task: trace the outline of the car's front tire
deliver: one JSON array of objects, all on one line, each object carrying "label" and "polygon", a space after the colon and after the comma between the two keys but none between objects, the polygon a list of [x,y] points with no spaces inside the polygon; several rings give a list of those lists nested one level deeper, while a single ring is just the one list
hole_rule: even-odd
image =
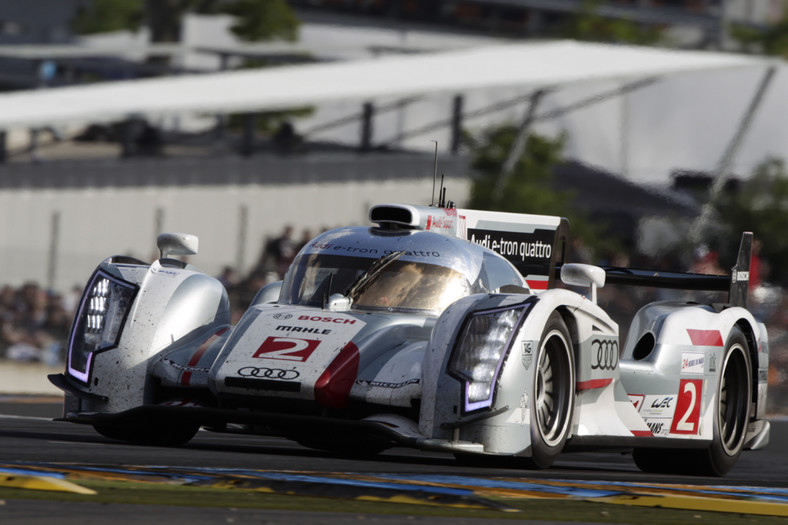
[{"label": "car's front tire", "polygon": [[549,318],[542,333],[536,358],[534,385],[534,392],[532,396],[531,427],[532,455],[525,461],[530,467],[543,469],[549,467],[561,452],[570,434],[575,394],[575,375],[573,349],[568,329],[559,312],[553,312]]}]

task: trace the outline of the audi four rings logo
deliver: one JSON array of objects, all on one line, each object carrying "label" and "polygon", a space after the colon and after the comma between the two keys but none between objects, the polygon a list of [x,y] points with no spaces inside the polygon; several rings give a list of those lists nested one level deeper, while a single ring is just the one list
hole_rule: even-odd
[{"label": "audi four rings logo", "polygon": [[272,316],[274,319],[283,320],[289,319],[292,318],[292,314],[284,313],[277,313]]},{"label": "audi four rings logo", "polygon": [[619,359],[618,342],[613,340],[601,340],[597,339],[592,342],[592,349],[596,349],[596,362],[591,365],[591,369],[608,370],[613,370],[617,367]]},{"label": "audi four rings logo", "polygon": [[292,380],[297,378],[300,376],[299,372],[295,370],[290,370],[273,368],[248,366],[242,368],[237,371],[238,375],[242,377],[250,377],[274,379],[287,380]]}]

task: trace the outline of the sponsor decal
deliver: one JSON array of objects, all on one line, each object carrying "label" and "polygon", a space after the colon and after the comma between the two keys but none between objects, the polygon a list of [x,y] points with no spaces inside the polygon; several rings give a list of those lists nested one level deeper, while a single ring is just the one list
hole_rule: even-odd
[{"label": "sponsor decal", "polygon": [[351,324],[351,325],[356,323],[356,319],[348,318],[329,317],[323,316],[302,315],[298,317],[298,320],[307,321],[327,323],[344,324]]},{"label": "sponsor decal", "polygon": [[490,232],[483,230],[479,230],[469,229],[470,241],[474,243],[490,249],[509,259],[517,256],[522,262],[529,258],[545,259],[549,260],[552,254],[552,231],[549,239],[545,243],[542,239],[534,238],[527,234],[508,232]]},{"label": "sponsor decal", "polygon": [[536,229],[532,232],[517,232],[488,229],[467,228],[466,238],[470,241],[490,249],[505,258],[516,267],[521,274],[526,277],[530,288],[534,290],[545,290],[549,279],[545,280],[543,287],[540,282],[539,276],[550,277],[550,270],[556,233],[554,229]]},{"label": "sponsor decal", "polygon": [[596,339],[591,342],[592,350],[592,359],[591,370],[616,370],[619,360],[618,342],[610,339]]},{"label": "sponsor decal", "polygon": [[[440,258],[442,253],[435,251],[423,251],[404,251],[402,258],[403,257],[411,257]],[[384,250],[384,255],[389,255],[396,252],[398,250]]]},{"label": "sponsor decal", "polygon": [[183,365],[168,358],[165,358],[161,361],[178,370],[186,372],[200,372],[207,373],[210,369],[207,367],[199,367],[187,365]]},{"label": "sponsor decal", "polygon": [[664,397],[656,397],[651,403],[650,407],[653,409],[671,408],[671,406],[674,400],[673,396],[666,396]]},{"label": "sponsor decal", "polygon": [[643,395],[628,395],[629,399],[633,404],[633,405],[637,411],[641,411],[640,410],[644,402],[645,396]]},{"label": "sponsor decal", "polygon": [[262,367],[246,366],[238,370],[237,373],[240,377],[250,377],[271,379],[284,380],[294,380],[300,376],[299,372],[295,370]]},{"label": "sponsor decal", "polygon": [[273,359],[291,361],[305,362],[319,345],[321,341],[320,340],[275,336],[268,336],[253,355],[254,358]]},{"label": "sponsor decal", "polygon": [[701,353],[682,353],[681,366],[681,374],[703,374],[705,369],[705,354]]},{"label": "sponsor decal", "polygon": [[379,250],[375,248],[369,248],[354,246],[345,246],[337,244],[329,243],[311,242],[308,246],[314,250],[338,252],[366,255],[379,255]]},{"label": "sponsor decal", "polygon": [[362,380],[360,379],[355,382],[358,384],[362,384],[366,385],[370,387],[376,387],[392,389],[396,389],[404,387],[413,384],[419,384],[421,379],[415,378],[398,383],[388,382],[369,380]]},{"label": "sponsor decal", "polygon": [[293,318],[292,314],[286,313],[277,313],[272,316],[274,319],[281,320],[285,320]]},{"label": "sponsor decal", "polygon": [[164,269],[155,267],[156,266],[151,266],[150,269],[151,272],[157,274],[161,274],[171,276],[177,276],[178,272],[177,271],[169,270]]},{"label": "sponsor decal", "polygon": [[[349,254],[378,257],[391,254],[399,250],[381,250],[377,248],[370,248],[354,246],[348,246],[330,243],[325,243],[313,242],[307,245],[314,251],[331,252],[338,252],[342,254]],[[441,258],[441,253],[437,251],[428,251],[418,250],[416,251],[404,251],[403,257],[410,257],[415,258],[419,257],[426,258]]]},{"label": "sponsor decal", "polygon": [[277,325],[274,330],[282,331],[302,333],[309,333],[321,335],[329,335],[332,331],[331,329],[327,329],[312,327],[305,327],[285,325]]},{"label": "sponsor decal", "polygon": [[638,408],[641,415],[645,419],[663,418],[671,420],[676,404],[676,395],[645,395]]},{"label": "sponsor decal", "polygon": [[522,425],[530,422],[530,413],[528,396],[525,391],[520,398],[519,405],[512,410],[506,421],[508,423],[513,423]]},{"label": "sponsor decal", "polygon": [[426,230],[450,230],[454,229],[455,225],[455,220],[456,216],[442,216],[428,215],[427,218]]},{"label": "sponsor decal", "polygon": [[750,273],[747,271],[736,271],[732,273],[732,282],[734,283],[746,281],[749,281],[750,277]]},{"label": "sponsor decal", "polygon": [[529,369],[533,361],[533,341],[523,341],[523,350],[522,363],[526,370],[530,370]]},{"label": "sponsor decal", "polygon": [[650,430],[650,432],[638,431],[633,431],[633,434],[646,436],[650,435],[655,436],[665,436],[668,434],[672,421],[677,399],[675,395],[630,395],[629,398],[631,400]]},{"label": "sponsor decal", "polygon": [[703,379],[680,379],[679,392],[670,430],[670,434],[697,435],[699,430],[701,399],[703,384]]},{"label": "sponsor decal", "polygon": [[720,331],[718,330],[707,330],[687,329],[692,345],[697,346],[717,346],[722,347],[723,343]]},{"label": "sponsor decal", "polygon": [[708,361],[709,365],[709,372],[716,372],[717,368],[717,357],[716,353],[710,353]]}]

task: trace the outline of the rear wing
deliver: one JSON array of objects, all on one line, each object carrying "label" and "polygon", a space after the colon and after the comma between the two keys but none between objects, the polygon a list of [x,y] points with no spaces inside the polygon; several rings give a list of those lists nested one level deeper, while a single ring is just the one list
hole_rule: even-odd
[{"label": "rear wing", "polygon": [[606,277],[606,283],[673,289],[704,291],[728,291],[728,304],[746,308],[749,289],[751,254],[753,239],[753,232],[743,232],[741,240],[736,264],[732,269],[730,275],[712,275],[677,272],[669,272],[627,268],[605,267]]},{"label": "rear wing", "polygon": [[530,289],[537,291],[544,290],[552,287],[556,275],[555,268],[565,261],[570,232],[568,221],[562,217],[486,211],[428,206],[418,206],[391,204],[374,205],[370,210],[369,221],[385,226],[430,231],[464,239],[490,249],[510,261],[526,279]]}]

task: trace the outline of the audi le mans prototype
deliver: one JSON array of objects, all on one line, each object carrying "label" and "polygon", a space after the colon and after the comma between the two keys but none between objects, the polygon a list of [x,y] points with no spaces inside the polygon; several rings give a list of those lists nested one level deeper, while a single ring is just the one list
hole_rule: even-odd
[{"label": "audi le mans prototype", "polygon": [[[175,445],[189,441],[200,428],[283,436],[313,448],[370,454],[395,445],[454,453],[459,458],[482,462],[487,457],[520,457],[532,467],[548,468],[563,449],[629,449],[642,470],[722,475],[731,469],[742,450],[763,448],[769,441],[769,423],[765,419],[768,360],[767,331],[746,308],[752,235],[744,233],[737,263],[730,276],[663,273],[564,262],[569,223],[558,217],[467,210],[438,206],[378,205],[369,210],[372,227],[345,227],[323,233],[301,249],[281,282],[265,285],[237,324],[231,327],[228,294],[218,280],[171,256],[197,253],[197,237],[185,234],[162,234],[157,241],[162,257],[151,264],[118,255],[102,261],[87,284],[70,334],[66,371],[49,379],[65,392],[63,420],[89,424],[106,437],[134,442]],[[619,341],[619,326],[597,303],[597,292],[607,281],[642,286],[730,292],[727,304],[663,301],[647,304],[633,315],[625,341]]]}]

